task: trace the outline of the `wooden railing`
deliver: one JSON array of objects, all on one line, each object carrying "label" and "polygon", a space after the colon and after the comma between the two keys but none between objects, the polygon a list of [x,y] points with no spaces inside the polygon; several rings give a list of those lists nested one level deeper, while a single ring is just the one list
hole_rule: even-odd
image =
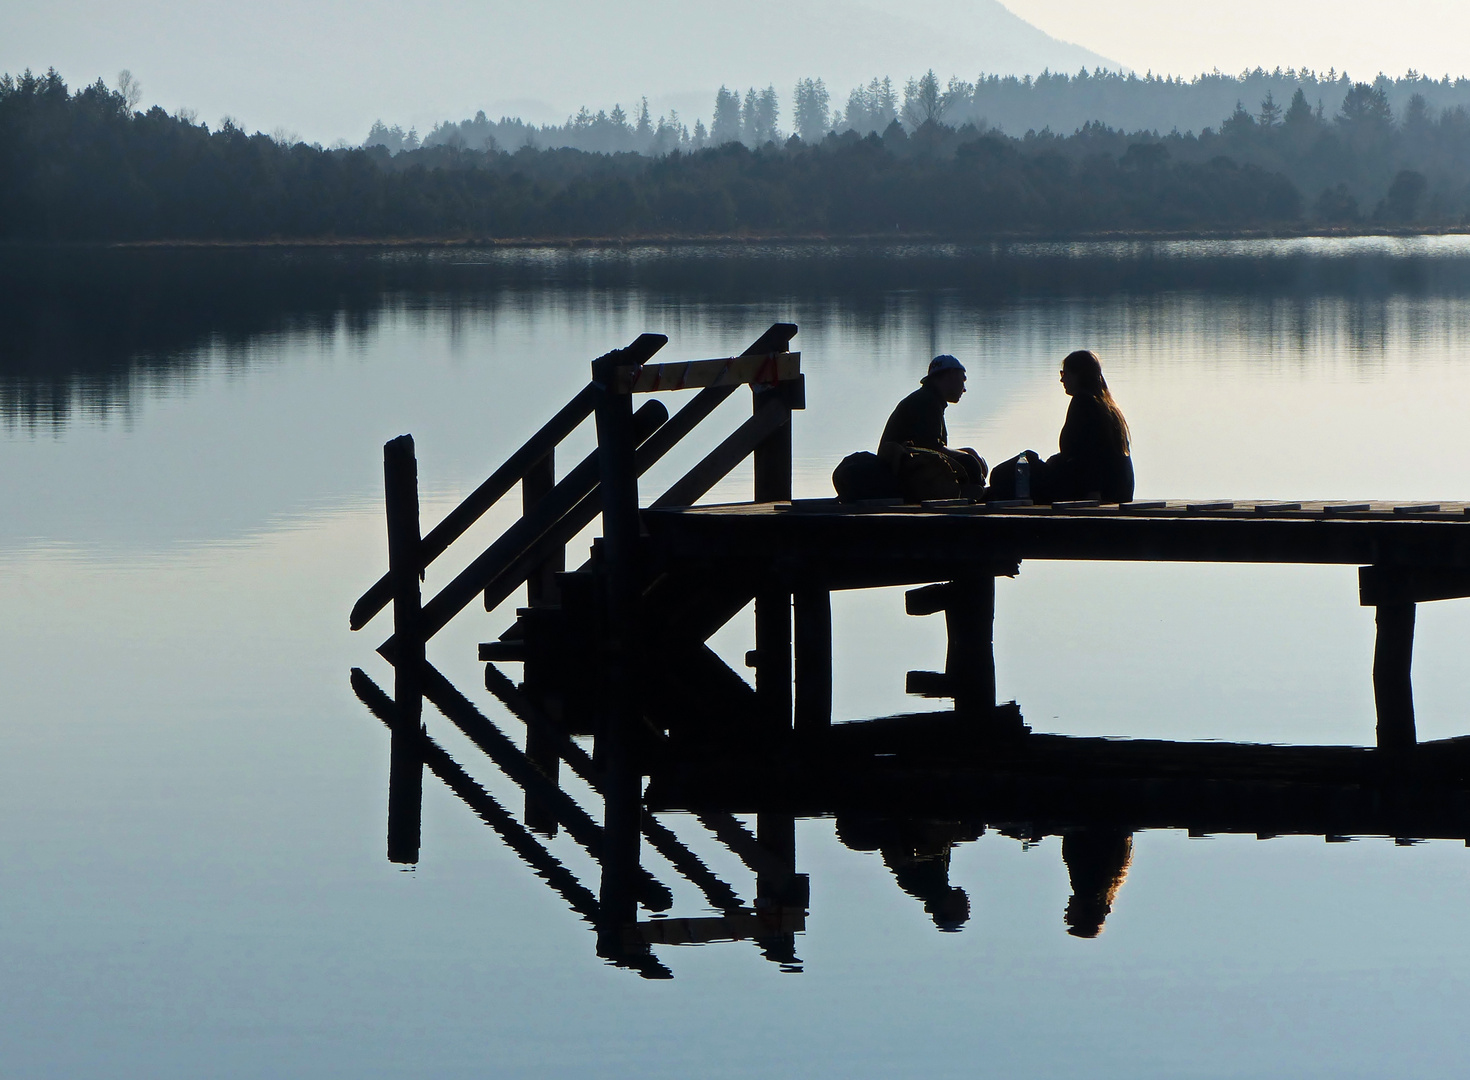
[{"label": "wooden railing", "polygon": [[[554,589],[551,574],[563,566],[565,545],[601,514],[611,580],[610,604],[615,610],[634,584],[639,479],[742,384],[753,387],[754,415],[655,501],[657,507],[693,504],[749,455],[755,455],[756,500],[790,498],[790,415],[803,405],[800,354],[787,351],[796,325],[776,323],[738,356],[658,364],[648,362],[667,342],[665,335],[647,334],[593,362],[593,380],[428,533],[420,536],[416,457],[412,437],[405,435],[384,444],[389,570],[354,604],[349,621],[355,631],[392,603],[395,632],[379,649],[392,660],[409,638],[415,653],[481,593],[487,610],[495,608],[525,583],[535,603]],[[519,483],[522,489],[522,516],[425,603],[418,589],[428,567]],[[599,446],[558,481],[554,473],[555,449],[591,415],[596,419]],[[632,394],[698,388],[698,393],[671,417],[662,402],[652,401],[633,411]]]}]

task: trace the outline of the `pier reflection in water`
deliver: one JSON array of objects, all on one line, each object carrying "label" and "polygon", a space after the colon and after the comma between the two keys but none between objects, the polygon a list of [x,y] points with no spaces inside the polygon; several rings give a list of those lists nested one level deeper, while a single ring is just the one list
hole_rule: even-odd
[{"label": "pier reflection in water", "polygon": [[[968,709],[836,724],[822,741],[781,737],[735,746],[643,745],[644,757],[607,753],[624,771],[602,767],[553,716],[562,703],[553,695],[539,700],[488,663],[486,687],[525,728],[525,750],[431,665],[423,667],[422,694],[525,794],[521,815],[501,803],[424,730],[410,701],[406,710],[359,668],[350,677],[356,695],[392,734],[387,857],[407,865],[418,862],[423,768],[442,781],[594,932],[598,956],[647,978],[673,978],[672,962],[658,947],[748,941],[784,972],[801,972],[797,937],[807,926],[810,889],[796,850],[794,823],[801,817],[833,816],[838,839],[850,850],[878,853],[897,887],[920,903],[939,931],[960,932],[974,915],[969,894],[949,879],[952,853],[992,831],[1028,847],[1057,836],[1072,894],[1057,898],[1058,926],[1075,938],[1101,934],[1132,868],[1135,831],[1173,828],[1192,835],[1319,836],[1330,842],[1375,834],[1405,846],[1430,837],[1470,840],[1470,739],[1420,744],[1408,758],[1354,747],[1294,747],[1102,739],[1016,734],[1019,712],[1012,702],[987,716]],[[745,883],[725,882],[666,826],[668,814],[689,815],[750,872]],[[704,896],[706,914],[673,910],[673,892],[642,864],[644,846],[662,857]],[[593,858],[598,880],[582,881],[542,842],[564,828]],[[590,786],[597,800],[584,808],[551,779],[560,760]],[[645,795],[639,791],[645,770],[651,778]]]}]

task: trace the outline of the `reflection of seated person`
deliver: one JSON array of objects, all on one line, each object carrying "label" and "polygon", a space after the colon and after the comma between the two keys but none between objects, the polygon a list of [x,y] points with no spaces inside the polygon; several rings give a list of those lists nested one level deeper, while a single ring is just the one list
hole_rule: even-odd
[{"label": "reflection of seated person", "polygon": [[980,833],[959,823],[870,817],[866,815],[838,815],[837,832],[843,843],[852,850],[878,850],[900,888],[920,901],[939,929],[948,932],[958,932],[969,919],[970,905],[967,892],[949,883],[950,854],[955,844],[976,839]]},{"label": "reflection of seated person", "polygon": [[1128,502],[1134,497],[1134,477],[1129,426],[1107,387],[1097,355],[1082,349],[1068,355],[1063,362],[1060,381],[1071,400],[1059,439],[1059,453],[1043,461],[1033,450],[996,466],[992,473],[988,499],[1008,499],[1017,497],[1017,462],[1022,455],[1028,460],[1030,489],[1029,498],[1038,503],[1096,498],[1108,503]]},{"label": "reflection of seated person", "polygon": [[1065,832],[1062,841],[1062,856],[1069,873],[1073,894],[1068,901],[1064,918],[1071,936],[1094,939],[1100,934],[1118,892],[1127,876],[1132,857],[1132,833],[1099,828],[1081,828]]},{"label": "reflection of seated person", "polygon": [[948,404],[957,403],[966,391],[966,370],[954,356],[942,354],[932,360],[919,388],[899,402],[889,417],[881,436],[878,457],[888,462],[906,444],[943,454],[955,467],[962,483],[981,484],[986,478],[986,464],[973,448],[952,448],[948,446],[945,413]]}]

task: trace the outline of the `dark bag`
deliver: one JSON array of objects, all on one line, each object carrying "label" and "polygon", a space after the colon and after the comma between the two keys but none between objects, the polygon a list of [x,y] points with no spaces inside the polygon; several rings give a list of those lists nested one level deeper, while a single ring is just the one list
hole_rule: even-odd
[{"label": "dark bag", "polygon": [[875,454],[868,452],[858,452],[845,457],[833,471],[832,482],[839,499],[846,502],[873,499],[902,497],[903,492],[895,472]]},{"label": "dark bag", "polygon": [[1052,498],[1052,471],[1056,458],[1044,462],[1035,451],[1027,450],[1021,455],[998,464],[991,470],[986,495],[987,500],[1008,500],[1016,498],[1016,473],[1018,459],[1024,455],[1027,459],[1029,466],[1030,493],[1028,497],[1036,504],[1049,503]]},{"label": "dark bag", "polygon": [[916,503],[933,500],[955,499],[961,497],[961,483],[968,482],[968,474],[945,454],[933,450],[906,445],[898,450],[896,460],[899,486],[906,503]]}]

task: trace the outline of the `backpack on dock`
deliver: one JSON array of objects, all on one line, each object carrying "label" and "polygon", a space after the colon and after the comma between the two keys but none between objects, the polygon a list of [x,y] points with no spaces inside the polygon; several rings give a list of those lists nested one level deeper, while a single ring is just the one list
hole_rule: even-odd
[{"label": "backpack on dock", "polygon": [[901,498],[910,503],[960,497],[962,483],[967,480],[945,454],[911,445],[892,446],[881,456],[867,452],[854,453],[843,459],[833,472],[833,486],[842,501],[886,498]]},{"label": "backpack on dock", "polygon": [[840,500],[847,502],[887,498],[900,498],[903,494],[897,477],[891,468],[872,452],[858,452],[846,456],[833,471],[832,478],[833,486]]}]

